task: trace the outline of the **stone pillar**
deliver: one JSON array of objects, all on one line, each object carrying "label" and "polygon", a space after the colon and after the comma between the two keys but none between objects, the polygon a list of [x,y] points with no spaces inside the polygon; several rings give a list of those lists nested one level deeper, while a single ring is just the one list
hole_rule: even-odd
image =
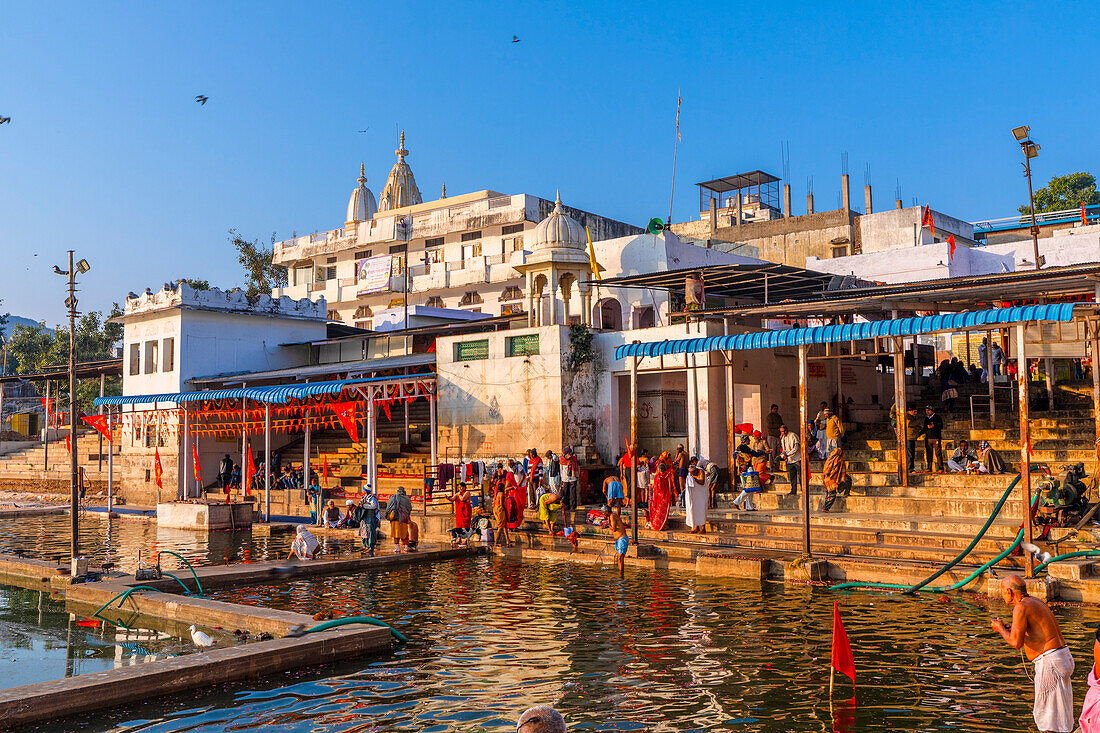
[{"label": "stone pillar", "polygon": [[850,203],[850,194],[849,175],[845,173],[846,174],[842,174],[842,209],[849,212],[851,208]]},{"label": "stone pillar", "polygon": [[896,199],[895,202],[895,208],[898,210],[904,209],[903,204],[901,199]]},{"label": "stone pillar", "polygon": [[736,195],[737,195],[736,218],[735,226],[740,226],[742,222],[743,210],[743,198],[739,189]]},{"label": "stone pillar", "polygon": [[869,184],[865,186],[865,214],[873,214],[872,188]]},{"label": "stone pillar", "polygon": [[783,216],[787,218],[792,217],[791,194],[791,189],[790,184],[784,184],[783,189]]},{"label": "stone pillar", "polygon": [[807,194],[806,203],[807,214],[814,214],[814,200],[813,193],[811,192]]},{"label": "stone pillar", "polygon": [[712,235],[715,233],[717,226],[717,218],[716,201],[712,196],[709,200],[709,230]]}]

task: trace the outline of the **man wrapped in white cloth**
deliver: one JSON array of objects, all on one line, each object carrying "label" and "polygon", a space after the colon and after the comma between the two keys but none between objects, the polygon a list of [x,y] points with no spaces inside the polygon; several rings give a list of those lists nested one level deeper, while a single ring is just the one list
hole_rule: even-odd
[{"label": "man wrapped in white cloth", "polygon": [[316,537],[303,525],[298,525],[296,529],[296,537],[291,547],[292,553],[300,559],[313,559],[320,544]]},{"label": "man wrapped in white cloth", "polygon": [[1007,628],[1000,619],[992,619],[991,625],[1013,649],[1023,648],[1027,656],[1034,664],[1035,694],[1033,713],[1036,726],[1042,731],[1052,733],[1071,733],[1076,726],[1073,701],[1072,680],[1074,661],[1056,620],[1045,603],[1029,595],[1024,580],[1014,574],[1001,579],[1001,587],[1003,599],[1013,609],[1012,626]]}]

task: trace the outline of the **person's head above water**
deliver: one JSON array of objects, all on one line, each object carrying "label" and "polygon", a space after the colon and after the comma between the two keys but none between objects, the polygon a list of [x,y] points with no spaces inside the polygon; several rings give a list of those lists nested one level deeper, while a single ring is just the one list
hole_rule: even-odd
[{"label": "person's head above water", "polygon": [[1008,575],[1001,579],[1000,585],[1003,597],[1006,603],[1012,603],[1020,598],[1027,597],[1028,593],[1025,581],[1019,575]]},{"label": "person's head above water", "polygon": [[522,714],[517,722],[517,733],[567,733],[566,723],[560,713],[548,706],[537,706],[529,709]]}]

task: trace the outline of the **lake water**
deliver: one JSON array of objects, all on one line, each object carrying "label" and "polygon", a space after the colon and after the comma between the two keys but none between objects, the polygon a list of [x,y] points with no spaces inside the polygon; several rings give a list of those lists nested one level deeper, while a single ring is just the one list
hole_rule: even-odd
[{"label": "lake water", "polygon": [[[744,581],[714,582],[687,574],[628,570],[623,580],[605,567],[471,558],[453,562],[218,591],[218,599],[313,613],[326,607],[339,614],[363,613],[388,620],[412,640],[390,657],[295,673],[134,706],[82,720],[79,730],[202,731],[515,731],[515,718],[531,704],[552,704],[566,715],[571,731],[1030,731],[1032,690],[1018,653],[1007,648],[989,626],[991,615],[1010,616],[1002,602],[968,595],[903,597],[871,593],[833,593],[819,588]],[[838,598],[857,661],[856,706],[841,701],[831,716],[827,691],[832,604]],[[1100,610],[1056,604],[1055,611],[1079,664],[1075,677],[1078,708],[1083,697],[1093,634]],[[849,682],[839,678],[837,701],[852,697]]]}]

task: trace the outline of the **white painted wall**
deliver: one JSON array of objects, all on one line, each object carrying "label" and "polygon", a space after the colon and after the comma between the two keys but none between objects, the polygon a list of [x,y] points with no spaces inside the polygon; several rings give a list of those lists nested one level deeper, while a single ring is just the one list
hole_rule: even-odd
[{"label": "white painted wall", "polygon": [[971,247],[958,243],[953,260],[949,254],[949,245],[945,242],[871,252],[839,258],[820,259],[815,257],[807,257],[806,268],[814,271],[844,275],[851,275],[868,280],[886,283],[897,283],[921,281],[1014,271],[1015,267],[1012,256],[1000,253],[986,247]]}]

